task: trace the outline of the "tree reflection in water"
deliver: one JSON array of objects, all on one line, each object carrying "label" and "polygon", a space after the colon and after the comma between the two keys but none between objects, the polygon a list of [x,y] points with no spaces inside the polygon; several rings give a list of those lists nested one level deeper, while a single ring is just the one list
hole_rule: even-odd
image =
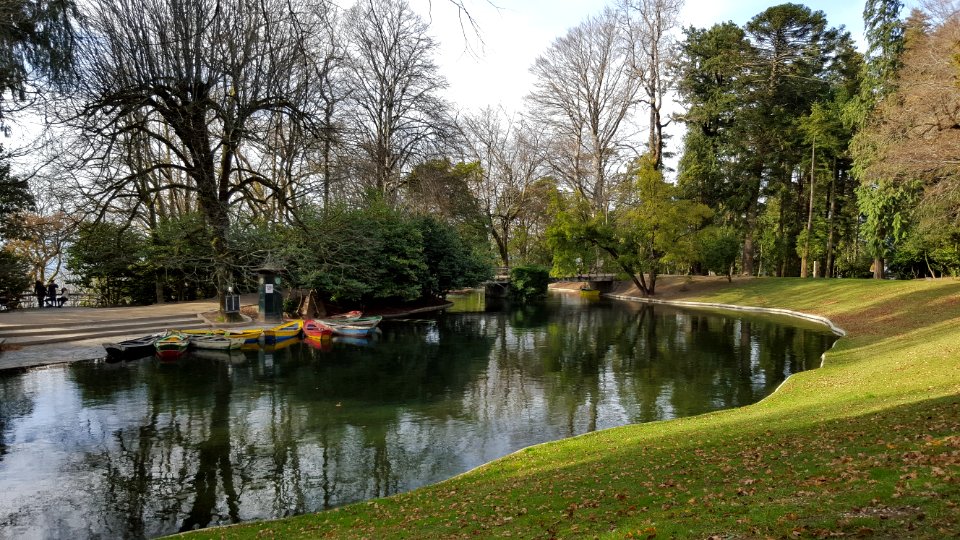
[{"label": "tree reflection in water", "polygon": [[433,321],[385,323],[383,334],[365,347],[346,342],[318,348],[298,344],[237,354],[198,354],[167,365],[150,358],[124,364],[80,363],[0,377],[0,511],[3,533],[79,538],[99,536],[141,538],[244,520],[299,514],[402,491],[438,481],[525,446],[616,425],[691,415],[755,402],[773,390],[788,374],[813,367],[834,338],[822,330],[758,317],[687,311],[660,306],[603,301],[585,306],[576,296],[553,296],[547,304],[499,309],[474,301],[475,311],[448,314]]}]

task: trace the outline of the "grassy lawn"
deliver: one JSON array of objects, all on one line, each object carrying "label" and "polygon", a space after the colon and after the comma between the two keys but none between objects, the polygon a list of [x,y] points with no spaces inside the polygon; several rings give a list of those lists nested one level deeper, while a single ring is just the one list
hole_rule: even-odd
[{"label": "grassy lawn", "polygon": [[397,496],[360,503],[328,512],[193,533],[198,538],[335,538],[578,537],[623,538],[827,538],[833,537],[942,538],[960,535],[960,280],[906,281],[756,279],[699,292],[692,286],[684,300],[784,308],[826,316],[849,333],[827,354],[824,367],[792,376],[775,394],[752,406],[683,419],[617,428],[529,448],[442,483]]}]

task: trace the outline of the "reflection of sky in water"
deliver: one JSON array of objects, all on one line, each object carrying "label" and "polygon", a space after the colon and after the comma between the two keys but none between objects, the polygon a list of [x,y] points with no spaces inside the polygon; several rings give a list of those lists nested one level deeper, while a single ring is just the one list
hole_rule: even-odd
[{"label": "reflection of sky in water", "polygon": [[169,366],[148,359],[122,364],[83,363],[0,376],[0,443],[6,446],[0,462],[0,537],[150,537],[191,527],[302,513],[435,483],[528,445],[622,424],[694,414],[754,402],[776,388],[786,374],[819,364],[819,356],[832,340],[821,331],[803,330],[750,319],[602,301],[583,309],[577,294],[554,296],[549,307],[527,307],[516,311],[452,314],[436,323],[384,324],[384,333],[368,346],[337,342],[326,352],[298,345],[275,351],[217,358],[188,358]]}]

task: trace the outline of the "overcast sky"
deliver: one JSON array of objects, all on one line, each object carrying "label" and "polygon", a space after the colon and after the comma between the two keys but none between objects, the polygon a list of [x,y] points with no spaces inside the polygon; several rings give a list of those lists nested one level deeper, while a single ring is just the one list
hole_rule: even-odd
[{"label": "overcast sky", "polygon": [[[448,97],[460,107],[470,109],[501,104],[509,110],[518,110],[532,85],[529,69],[538,55],[556,39],[590,15],[599,13],[608,2],[601,0],[491,0],[464,0],[479,24],[479,33],[484,43],[481,48],[472,37],[465,41],[456,9],[448,0],[410,0],[412,5],[431,22],[431,32],[441,43],[440,66],[450,85]],[[730,21],[740,25],[770,6],[782,3],[769,0],[687,0],[682,16],[683,26],[707,27],[719,22]],[[862,20],[863,0],[793,0],[824,12],[830,26],[844,25],[858,43],[862,43]],[[468,44],[473,46],[473,54],[466,49]]]}]

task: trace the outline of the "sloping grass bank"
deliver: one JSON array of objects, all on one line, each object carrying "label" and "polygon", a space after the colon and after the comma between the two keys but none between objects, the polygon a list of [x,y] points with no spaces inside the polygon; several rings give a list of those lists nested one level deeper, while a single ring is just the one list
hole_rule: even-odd
[{"label": "sloping grass bank", "polygon": [[529,448],[448,481],[391,498],[365,502],[318,514],[197,532],[196,538],[330,538],[585,537],[618,538],[824,538],[828,537],[941,538],[960,535],[960,301],[960,281],[879,282],[838,280],[758,279],[739,282],[698,294],[693,287],[685,300],[792,309],[828,317],[849,333],[827,355],[823,368],[794,375],[773,395],[752,406],[684,419],[618,428]]}]

